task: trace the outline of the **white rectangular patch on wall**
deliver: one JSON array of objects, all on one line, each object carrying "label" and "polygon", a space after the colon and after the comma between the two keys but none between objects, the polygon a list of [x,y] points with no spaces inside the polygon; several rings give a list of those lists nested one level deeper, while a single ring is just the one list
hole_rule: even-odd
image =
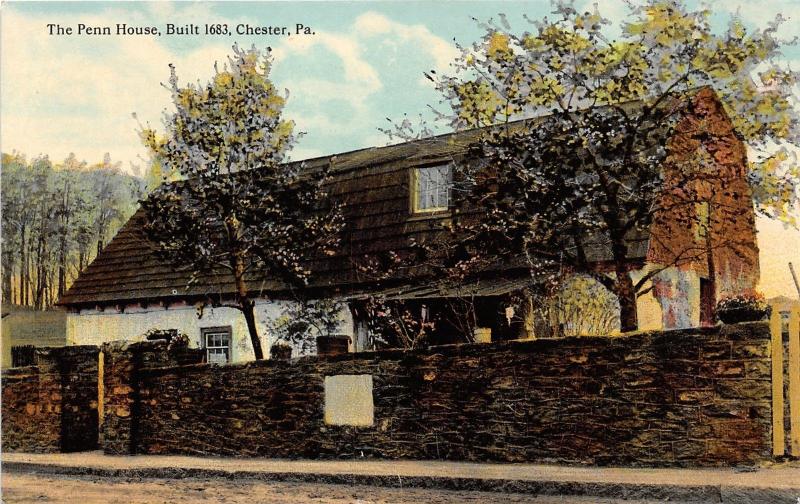
[{"label": "white rectangular patch on wall", "polygon": [[357,426],[372,426],[374,421],[373,384],[373,377],[369,374],[362,375],[344,375],[326,376],[324,383],[324,420],[327,425]]}]

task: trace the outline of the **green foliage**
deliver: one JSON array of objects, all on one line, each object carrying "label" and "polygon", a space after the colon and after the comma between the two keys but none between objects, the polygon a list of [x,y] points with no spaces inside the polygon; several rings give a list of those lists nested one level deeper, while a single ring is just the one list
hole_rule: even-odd
[{"label": "green foliage", "polygon": [[297,350],[297,355],[308,355],[316,352],[316,336],[335,336],[339,334],[341,323],[341,312],[345,308],[345,304],[334,299],[313,300],[315,301],[305,300],[291,302],[283,308],[280,316],[272,322],[270,329],[277,342],[281,342],[291,346]]},{"label": "green foliage", "polygon": [[29,162],[21,154],[2,155],[3,243],[3,295],[5,301],[42,308],[51,305],[66,289],[79,272],[88,265],[96,254],[134,212],[143,187],[139,180],[122,172],[119,163],[113,163],[107,154],[102,162],[90,166],[71,154],[61,163],[54,166],[47,157],[37,157]]},{"label": "green foliage", "polygon": [[549,301],[549,314],[552,326],[559,328],[559,336],[602,335],[608,335],[619,330],[619,301],[604,286],[592,278],[584,275],[577,275],[563,282],[555,295]]},{"label": "green foliage", "polygon": [[[535,276],[549,283],[566,273],[581,272],[601,283],[619,299],[621,328],[625,331],[637,328],[636,297],[647,289],[647,282],[661,270],[653,269],[634,284],[629,274],[628,249],[638,235],[652,230],[655,223],[696,227],[697,205],[709,201],[708,192],[737,183],[741,161],[728,130],[707,118],[729,116],[736,132],[751,148],[770,152],[750,165],[749,178],[759,211],[790,221],[790,211],[800,199],[800,178],[787,149],[798,144],[798,112],[791,106],[798,75],[776,64],[783,43],[774,36],[781,18],[763,29],[750,31],[734,18],[724,34],[711,29],[709,10],[690,10],[680,0],[649,0],[637,5],[630,3],[630,13],[617,40],[606,36],[607,21],[598,10],[579,13],[570,2],[554,1],[552,18],[533,21],[531,31],[514,31],[505,18],[482,25],[484,37],[461,50],[452,75],[432,77],[450,110],[440,113],[454,129],[493,125],[471,151],[477,162],[458,165],[456,194],[464,195],[466,209],[455,221],[461,247],[474,256],[525,258]],[[738,242],[711,236],[671,252],[673,257],[661,258],[664,267],[700,260],[725,246],[749,258],[746,232]],[[730,211],[740,213],[751,205],[745,190],[730,190]],[[614,273],[607,274],[593,265],[600,250]],[[720,98],[723,110],[716,114],[712,96]],[[718,221],[728,215],[716,207],[711,210]],[[695,119],[691,126],[680,121],[689,114]],[[651,237],[654,241],[669,243],[669,236]],[[682,134],[680,146],[672,140]]]},{"label": "green foliage", "polygon": [[605,28],[610,23],[597,8],[591,12],[578,12],[571,2],[554,1],[554,17],[532,22],[535,30],[514,32],[503,16],[501,26],[484,23],[484,37],[470,46],[462,47],[455,74],[434,79],[452,113],[443,113],[455,129],[501,123],[514,118],[551,113],[565,113],[598,106],[616,106],[636,99],[653,108],[668,95],[710,85],[722,101],[735,127],[756,156],[751,160],[750,177],[759,211],[787,222],[795,223],[792,213],[800,197],[800,169],[791,150],[800,146],[799,110],[794,106],[799,74],[780,62],[781,48],[797,42],[777,39],[777,27],[786,20],[781,15],[762,29],[749,30],[738,17],[732,17],[725,33],[715,33],[710,26],[711,11],[706,9],[690,10],[681,0],[648,0],[641,4],[630,3],[628,21],[622,24],[622,36],[615,40],[607,36]]},{"label": "green foliage", "polygon": [[[253,293],[247,282],[272,278],[291,285],[304,285],[310,274],[308,263],[315,255],[328,252],[337,242],[342,220],[338,209],[327,204],[323,183],[327,176],[326,170],[305,170],[303,164],[284,163],[284,156],[294,143],[293,123],[281,118],[286,97],[279,95],[269,78],[272,57],[255,49],[243,50],[234,45],[234,53],[223,68],[215,67],[215,76],[206,84],[180,86],[173,67],[168,87],[176,110],[164,115],[165,135],[160,135],[150,128],[144,128],[139,132],[159,166],[181,180],[158,186],[142,204],[146,214],[145,230],[161,257],[177,267],[190,269],[194,280],[210,273],[227,274],[236,287],[234,307],[241,309],[247,321],[256,358],[261,358],[262,352],[253,314]],[[219,291],[215,286],[209,296]]]},{"label": "green foliage", "polygon": [[216,175],[246,170],[271,170],[284,177],[297,177],[295,173],[287,167],[276,169],[295,140],[294,122],[281,119],[286,97],[281,95],[268,78],[271,67],[271,57],[268,51],[264,56],[257,49],[243,50],[234,45],[234,54],[222,70],[215,65],[215,76],[205,85],[188,84],[184,87],[179,87],[175,68],[170,65],[171,75],[167,88],[171,93],[176,112],[165,114],[166,133],[163,137],[151,128],[144,128],[139,132],[142,140],[164,167],[186,178]]}]

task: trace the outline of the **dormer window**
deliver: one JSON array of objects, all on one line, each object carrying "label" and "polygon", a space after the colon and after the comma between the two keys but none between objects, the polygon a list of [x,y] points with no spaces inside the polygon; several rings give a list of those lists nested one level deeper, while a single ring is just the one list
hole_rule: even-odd
[{"label": "dormer window", "polygon": [[412,172],[412,213],[427,213],[447,210],[450,205],[452,185],[452,165],[443,165],[415,168]]}]

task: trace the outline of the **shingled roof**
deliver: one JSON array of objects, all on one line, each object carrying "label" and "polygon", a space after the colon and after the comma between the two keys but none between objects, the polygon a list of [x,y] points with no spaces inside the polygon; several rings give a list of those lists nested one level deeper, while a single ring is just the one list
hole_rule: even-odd
[{"label": "shingled roof", "polygon": [[[441,163],[462,161],[468,149],[484,132],[479,128],[393,145],[359,150],[302,161],[309,170],[330,165],[332,178],[329,189],[330,197],[342,204],[347,225],[339,254],[313,264],[313,287],[342,293],[348,290],[363,292],[368,281],[354,265],[353,258],[383,252],[408,250],[413,244],[438,239],[445,232],[442,225],[449,215],[412,215],[409,209],[409,168]],[[190,285],[191,272],[158,259],[152,246],[142,234],[143,211],[139,210],[121,229],[108,245],[77,279],[57,304],[69,306],[174,300],[236,293],[230,276],[224,273],[207,275]],[[632,260],[644,260],[648,252],[649,238],[647,232],[628,237],[628,257]],[[257,278],[249,282],[249,288],[271,297],[279,297],[286,287],[274,279]],[[588,249],[587,259],[592,262],[609,261],[612,257],[608,243],[596,238]],[[543,118],[516,122],[516,126],[528,125]]]}]

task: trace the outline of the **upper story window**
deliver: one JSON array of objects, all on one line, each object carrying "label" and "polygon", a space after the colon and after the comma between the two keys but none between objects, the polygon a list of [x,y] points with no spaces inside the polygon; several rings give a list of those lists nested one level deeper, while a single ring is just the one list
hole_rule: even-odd
[{"label": "upper story window", "polygon": [[230,362],[231,336],[231,327],[223,327],[205,328],[201,329],[204,347],[206,350],[206,360],[208,363],[225,364]]},{"label": "upper story window", "polygon": [[414,168],[412,174],[412,213],[420,213],[440,211],[449,209],[451,201],[452,179],[452,166],[447,165]]}]

